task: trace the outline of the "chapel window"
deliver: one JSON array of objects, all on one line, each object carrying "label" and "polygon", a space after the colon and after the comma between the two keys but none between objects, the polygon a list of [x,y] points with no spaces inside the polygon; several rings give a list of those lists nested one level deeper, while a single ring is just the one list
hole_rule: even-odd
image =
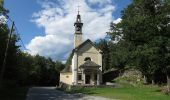
[{"label": "chapel window", "polygon": [[89,57],[87,57],[83,60],[85,61],[90,60],[91,62],[91,58]]},{"label": "chapel window", "polygon": [[78,75],[78,80],[82,80],[82,75]]}]

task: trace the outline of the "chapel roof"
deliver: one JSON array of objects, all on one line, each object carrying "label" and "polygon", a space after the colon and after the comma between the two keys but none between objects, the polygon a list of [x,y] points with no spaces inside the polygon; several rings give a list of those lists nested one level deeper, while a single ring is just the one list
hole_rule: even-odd
[{"label": "chapel roof", "polygon": [[97,68],[101,67],[101,66],[90,60],[86,60],[88,61],[85,61],[85,63],[81,65],[80,64],[80,68]]},{"label": "chapel roof", "polygon": [[67,66],[60,72],[63,73],[72,72],[71,66]]},{"label": "chapel roof", "polygon": [[93,42],[89,39],[88,39],[85,41],[77,47],[74,49],[73,48],[73,52],[76,51],[77,51],[81,48],[88,43],[89,43],[93,46],[99,51],[101,52],[101,50],[93,44]]}]

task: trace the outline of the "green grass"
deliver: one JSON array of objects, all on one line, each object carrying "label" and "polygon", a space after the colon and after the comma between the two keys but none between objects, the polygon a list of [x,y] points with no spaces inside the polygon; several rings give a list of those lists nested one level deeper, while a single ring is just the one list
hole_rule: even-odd
[{"label": "green grass", "polygon": [[157,87],[145,86],[140,86],[136,87],[129,85],[125,84],[120,87],[115,88],[103,87],[104,88],[95,87],[97,88],[93,87],[79,88],[72,91],[73,92],[78,92],[88,94],[90,95],[101,96],[109,98],[125,100],[170,100],[170,96],[164,94],[160,92],[161,88]]},{"label": "green grass", "polygon": [[26,98],[26,96],[28,89],[27,87],[20,87],[18,88],[1,88],[0,91],[0,100],[25,100]]}]

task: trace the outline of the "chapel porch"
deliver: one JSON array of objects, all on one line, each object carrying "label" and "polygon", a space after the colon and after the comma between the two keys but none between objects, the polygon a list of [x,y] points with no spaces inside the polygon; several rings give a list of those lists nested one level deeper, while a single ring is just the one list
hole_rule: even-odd
[{"label": "chapel porch", "polygon": [[102,73],[100,69],[101,66],[89,60],[87,60],[84,64],[79,67],[80,69],[79,73],[78,74],[78,84],[80,85],[89,86],[94,85],[92,86],[96,85],[100,85],[102,82]]}]

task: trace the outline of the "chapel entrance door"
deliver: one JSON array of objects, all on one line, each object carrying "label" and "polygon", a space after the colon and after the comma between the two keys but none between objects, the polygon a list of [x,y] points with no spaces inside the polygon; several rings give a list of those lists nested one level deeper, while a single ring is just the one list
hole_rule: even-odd
[{"label": "chapel entrance door", "polygon": [[85,84],[90,84],[90,77],[91,79],[90,75],[85,75]]}]

